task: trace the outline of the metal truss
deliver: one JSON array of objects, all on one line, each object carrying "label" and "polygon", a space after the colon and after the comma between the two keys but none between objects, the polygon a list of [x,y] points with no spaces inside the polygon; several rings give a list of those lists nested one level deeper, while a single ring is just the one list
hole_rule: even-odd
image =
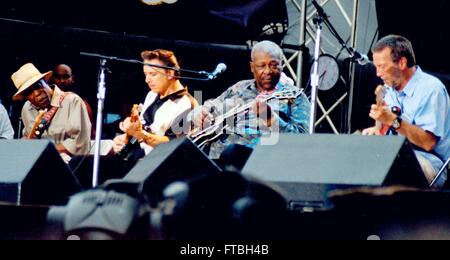
[{"label": "metal truss", "polygon": [[[318,0],[319,4],[327,10],[333,10],[333,20],[340,20],[340,25],[338,31],[343,34],[342,36],[346,42],[350,47],[355,47],[356,41],[356,24],[358,12],[357,13],[359,0],[344,0],[353,2],[353,14],[346,10],[341,0]],[[315,26],[313,20],[316,14],[316,10],[312,5],[310,0],[286,0],[287,4],[291,3],[300,14],[300,32],[298,41],[300,46],[304,45],[313,50],[315,34]],[[304,74],[302,76],[303,66],[304,50],[300,49],[291,55],[285,54],[284,61],[284,68],[296,82],[299,89],[303,81]],[[327,109],[323,105],[319,98],[318,101],[318,106],[324,115],[315,122],[317,126],[326,120],[335,134],[340,134],[336,126],[336,123],[332,121],[330,114],[342,103],[349,97],[351,101],[353,97],[353,83],[352,81],[350,90],[339,98],[334,105]],[[346,55],[343,47],[339,45],[335,39],[329,34],[325,33],[323,37],[324,44],[321,48],[322,53],[327,53],[339,59],[341,55]],[[347,84],[344,78],[341,76],[342,83]],[[349,71],[355,71],[351,67]],[[297,70],[294,69],[296,64]],[[351,112],[351,104],[349,110]],[[331,7],[331,4],[336,5]]]}]

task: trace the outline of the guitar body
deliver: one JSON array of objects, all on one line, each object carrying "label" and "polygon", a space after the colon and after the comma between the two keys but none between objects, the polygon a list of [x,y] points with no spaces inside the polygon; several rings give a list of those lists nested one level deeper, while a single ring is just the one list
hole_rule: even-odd
[{"label": "guitar body", "polygon": [[193,143],[194,143],[201,149],[203,149],[208,146],[208,144],[214,141],[223,135],[226,130],[227,126],[224,125],[214,124],[197,134],[190,137]]},{"label": "guitar body", "polygon": [[[228,112],[223,115],[219,116],[214,120],[214,124],[202,130],[189,135],[189,137],[193,143],[195,143],[199,148],[203,149],[211,143],[221,137],[230,126],[227,123],[231,117],[232,118],[236,119],[236,116],[251,109],[254,103],[250,101],[250,103],[234,109]],[[303,90],[286,90],[284,91],[276,92],[264,98],[263,101],[267,102],[273,99],[283,100],[284,99],[295,99],[303,93]]]},{"label": "guitar body", "polygon": [[34,139],[40,139],[40,137],[42,133],[42,129],[40,129],[41,121],[45,113],[45,111],[44,110],[40,110],[38,115],[36,119],[35,120],[33,127],[27,137],[27,139],[31,140]]}]

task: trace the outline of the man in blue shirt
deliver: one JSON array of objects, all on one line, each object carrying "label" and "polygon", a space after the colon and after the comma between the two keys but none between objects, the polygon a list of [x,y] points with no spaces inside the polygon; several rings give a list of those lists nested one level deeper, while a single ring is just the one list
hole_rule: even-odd
[{"label": "man in blue shirt", "polygon": [[[376,66],[377,74],[384,82],[387,87],[383,105],[372,105],[369,116],[379,122],[391,127],[393,134],[397,133],[404,136],[413,144],[416,156],[429,182],[433,181],[443,164],[450,156],[450,101],[446,88],[440,80],[424,72],[417,66],[411,42],[402,36],[390,35],[381,39],[372,49],[374,65]],[[436,187],[442,187],[446,180],[446,172],[436,181]],[[376,128],[368,128],[362,134],[371,135],[380,135]],[[394,107],[401,111],[400,116],[392,111]]]}]

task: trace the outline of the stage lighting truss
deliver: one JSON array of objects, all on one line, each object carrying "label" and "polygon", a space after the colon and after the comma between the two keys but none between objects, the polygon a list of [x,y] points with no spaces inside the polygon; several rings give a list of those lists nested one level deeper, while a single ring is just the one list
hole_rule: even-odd
[{"label": "stage lighting truss", "polygon": [[[317,14],[316,10],[312,5],[311,0],[286,0],[286,2],[292,4],[299,13],[301,18],[300,25],[299,46],[313,46],[316,32],[313,20]],[[319,4],[324,8],[331,4],[335,4],[334,10],[338,10],[339,17],[333,17],[334,20],[342,20],[345,25],[343,31],[351,32],[349,36],[346,40],[351,47],[355,47],[357,35],[356,24],[358,13],[359,0],[353,0],[353,14],[346,10],[341,0],[318,0]],[[352,105],[354,80],[352,80],[350,90],[342,95],[329,109],[325,108],[319,98],[318,101],[318,106],[324,115],[316,121],[316,127],[326,119],[335,134],[340,134],[336,127],[336,123],[330,118],[330,114],[342,103],[349,100],[349,107],[347,128],[350,128],[351,113]],[[301,86],[304,76],[302,75],[303,67],[302,63],[304,56],[303,49],[294,52],[291,56],[284,55],[284,68],[288,71],[290,76],[296,81],[299,88],[308,86]],[[337,59],[346,54],[343,47],[336,43],[333,50],[321,48],[321,52],[331,54]],[[340,79],[345,85],[349,84],[341,74]],[[334,42],[332,38],[323,39],[329,43]],[[297,65],[297,71],[294,70],[295,65]],[[355,69],[350,69],[353,74]],[[290,27],[295,27],[293,23]]]}]

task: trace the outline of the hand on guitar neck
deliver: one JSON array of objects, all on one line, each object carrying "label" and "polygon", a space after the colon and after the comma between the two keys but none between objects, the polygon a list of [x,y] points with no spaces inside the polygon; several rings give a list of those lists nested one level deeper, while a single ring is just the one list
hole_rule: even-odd
[{"label": "hand on guitar neck", "polygon": [[376,104],[372,105],[370,110],[369,117],[375,120],[375,126],[371,128],[365,129],[362,134],[365,135],[387,135],[392,123],[396,118],[398,116],[391,112],[384,100],[384,97],[386,92],[387,86],[379,85],[376,89],[375,93],[376,97]]},{"label": "hand on guitar neck", "polygon": [[130,116],[120,123],[119,127],[125,134],[115,137],[114,142],[113,149],[116,154],[122,155],[125,157],[130,151],[127,150],[131,149],[131,145],[130,142],[134,143],[139,139],[133,138],[133,134],[137,132],[142,132],[142,126],[139,115],[140,111],[140,106],[136,104],[132,108]]},{"label": "hand on guitar neck", "polygon": [[[258,116],[266,120],[271,120],[272,110],[269,104],[268,106],[267,100],[261,99],[257,99],[248,104],[241,107],[239,106],[229,111],[234,116],[238,114],[246,111],[250,109],[253,112]],[[207,109],[203,107],[195,116],[195,129],[191,132],[193,133],[197,132],[212,126],[217,121],[211,113]],[[219,122],[222,118],[222,116],[219,116]],[[233,111],[238,111],[234,114]],[[241,108],[243,107],[246,109]]]},{"label": "hand on guitar neck", "polygon": [[[125,133],[127,133],[130,128],[143,130],[142,129],[142,124],[141,124],[139,115],[140,111],[140,106],[135,104],[132,109],[131,112],[130,117],[127,118],[119,124],[119,128]],[[133,138],[130,136],[128,136],[128,139]]]},{"label": "hand on guitar neck", "polygon": [[143,142],[150,146],[155,147],[160,144],[165,143],[170,141],[169,137],[156,135],[148,132],[144,130],[142,124],[140,120],[139,114],[141,110],[139,105],[134,105],[130,117],[121,122],[119,126],[120,128],[125,134],[115,137],[114,142],[113,149],[116,154],[124,158],[127,158],[128,154],[133,151],[133,146],[139,142]]}]

